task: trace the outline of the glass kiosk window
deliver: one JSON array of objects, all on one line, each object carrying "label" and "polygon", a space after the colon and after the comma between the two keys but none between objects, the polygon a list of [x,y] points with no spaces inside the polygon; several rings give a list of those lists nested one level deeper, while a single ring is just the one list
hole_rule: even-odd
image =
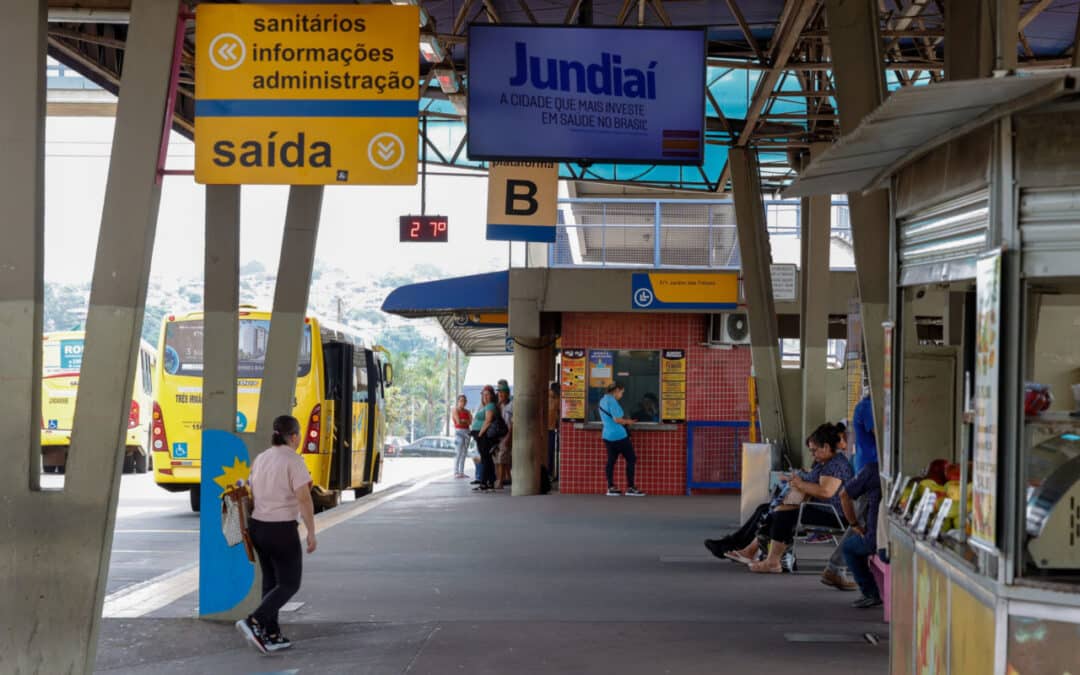
[{"label": "glass kiosk window", "polygon": [[660,352],[656,350],[590,350],[588,354],[587,374],[588,382],[588,421],[600,422],[599,400],[605,395],[607,386],[614,380],[624,385],[625,391],[620,403],[626,415],[641,423],[660,423]]},{"label": "glass kiosk window", "polygon": [[1080,284],[1046,284],[1040,280],[1040,288],[1028,290],[1026,308],[1028,316],[1026,345],[1029,351],[1025,356],[1024,423],[1021,445],[1024,480],[1022,496],[1026,504],[1021,539],[1021,554],[1025,576],[1051,581],[1080,583],[1080,341],[1077,334],[1080,323]]},{"label": "glass kiosk window", "polygon": [[916,527],[918,513],[929,493],[934,498],[925,505],[931,516],[922,518],[922,532],[959,556],[970,561],[974,558],[967,541],[971,519],[972,451],[972,423],[969,400],[975,364],[976,296],[972,281],[958,281],[948,284],[906,288],[901,306],[899,330],[893,334],[893,353],[901,355],[894,381],[901,399],[895,402],[899,411],[889,496],[893,512],[911,527]]}]

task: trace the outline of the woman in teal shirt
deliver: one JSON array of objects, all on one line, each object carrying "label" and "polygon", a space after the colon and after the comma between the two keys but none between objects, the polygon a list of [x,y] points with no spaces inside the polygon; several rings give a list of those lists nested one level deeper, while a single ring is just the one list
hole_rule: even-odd
[{"label": "woman in teal shirt", "polygon": [[494,488],[495,474],[495,468],[492,448],[498,443],[486,437],[486,432],[495,415],[499,414],[495,401],[494,389],[490,385],[486,385],[481,392],[481,406],[475,413],[471,427],[471,431],[476,441],[482,464],[480,483],[473,491],[484,492]]},{"label": "woman in teal shirt", "polygon": [[644,492],[638,490],[635,486],[635,476],[636,456],[625,425],[634,423],[633,419],[627,418],[619,402],[625,391],[624,385],[613,381],[606,389],[606,394],[600,401],[598,406],[603,427],[602,438],[607,450],[607,460],[605,471],[608,487],[606,495],[611,496],[620,496],[624,494],[614,485],[614,469],[619,455],[624,456],[627,488],[625,494],[629,496],[645,496]]}]

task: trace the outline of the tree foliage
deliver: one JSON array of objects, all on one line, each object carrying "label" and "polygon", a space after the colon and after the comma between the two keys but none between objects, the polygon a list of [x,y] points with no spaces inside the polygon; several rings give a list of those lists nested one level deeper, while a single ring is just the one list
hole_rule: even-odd
[{"label": "tree foliage", "polygon": [[[390,350],[394,371],[394,385],[387,393],[387,421],[390,434],[411,438],[445,433],[445,421],[450,403],[447,399],[446,392],[448,366],[446,350],[434,341],[426,338],[413,326],[406,325],[396,329],[386,331],[378,338],[378,343]],[[466,364],[462,362],[462,374]]]}]

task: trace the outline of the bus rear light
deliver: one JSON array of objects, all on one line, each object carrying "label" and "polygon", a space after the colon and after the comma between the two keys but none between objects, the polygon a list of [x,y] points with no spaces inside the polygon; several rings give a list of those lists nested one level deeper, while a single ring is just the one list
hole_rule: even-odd
[{"label": "bus rear light", "polygon": [[301,453],[312,454],[319,452],[319,440],[321,433],[321,404],[316,404],[313,408],[309,418],[306,437],[301,448]]},{"label": "bus rear light", "polygon": [[161,468],[157,470],[162,474],[167,475],[173,475],[173,470],[170,468]]},{"label": "bus rear light", "polygon": [[151,427],[153,451],[166,451],[168,448],[167,437],[165,431],[163,416],[161,409],[157,401],[153,402],[152,422]]},{"label": "bus rear light", "polygon": [[133,429],[138,427],[140,423],[140,407],[137,401],[132,400],[129,415],[128,428]]}]

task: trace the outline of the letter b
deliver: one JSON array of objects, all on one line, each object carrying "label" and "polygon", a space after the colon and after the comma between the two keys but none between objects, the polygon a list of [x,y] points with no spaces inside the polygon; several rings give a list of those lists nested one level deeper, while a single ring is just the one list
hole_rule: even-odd
[{"label": "letter b", "polygon": [[[535,197],[538,190],[537,186],[533,181],[508,179],[506,189],[505,214],[516,216],[529,216],[536,213],[539,205]],[[517,205],[522,202],[526,203],[523,208],[518,208]]]}]

